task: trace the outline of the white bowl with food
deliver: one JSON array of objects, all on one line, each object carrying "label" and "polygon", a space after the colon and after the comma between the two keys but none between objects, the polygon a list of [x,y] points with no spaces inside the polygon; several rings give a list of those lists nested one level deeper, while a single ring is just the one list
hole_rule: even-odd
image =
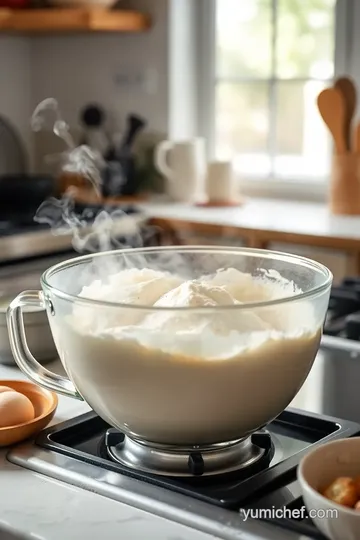
[{"label": "white bowl with food", "polygon": [[301,488],[304,502],[312,519],[319,530],[330,540],[359,540],[360,536],[360,437],[342,439],[323,444],[308,453],[302,460],[298,469],[298,478]]},{"label": "white bowl with food", "polygon": [[[26,339],[31,353],[38,359],[41,364],[45,364],[53,360],[58,357],[56,347],[52,335],[46,312],[37,306],[27,306],[24,310],[24,319]],[[7,325],[6,314],[8,307],[13,298],[4,296],[0,298],[0,364],[11,365],[16,365],[11,349]]]},{"label": "white bowl with food", "polygon": [[[199,446],[230,443],[246,437],[275,418],[288,406],[306,379],[318,351],[332,282],[331,272],[321,264],[298,256],[264,250],[241,248],[176,246],[171,247],[128,249],[80,257],[59,264],[46,271],[41,278],[42,291],[28,291],[21,294],[12,302],[8,314],[8,324],[13,354],[19,366],[29,378],[51,390],[86,401],[101,418],[133,439],[155,445]],[[26,341],[21,331],[22,309],[29,304],[46,309],[57,350],[69,379],[39,369],[36,360],[26,349]]]}]

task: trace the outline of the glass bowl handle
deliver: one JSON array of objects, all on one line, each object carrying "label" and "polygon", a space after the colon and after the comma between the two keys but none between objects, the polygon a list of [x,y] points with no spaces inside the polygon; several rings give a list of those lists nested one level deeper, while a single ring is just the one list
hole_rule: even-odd
[{"label": "glass bowl handle", "polygon": [[7,324],[11,349],[15,360],[20,369],[35,383],[51,391],[70,397],[83,400],[72,382],[66,377],[54,373],[43,367],[34,357],[29,350],[26,339],[23,314],[23,307],[33,307],[46,309],[46,301],[41,291],[25,291],[17,296],[11,303],[7,311]]}]

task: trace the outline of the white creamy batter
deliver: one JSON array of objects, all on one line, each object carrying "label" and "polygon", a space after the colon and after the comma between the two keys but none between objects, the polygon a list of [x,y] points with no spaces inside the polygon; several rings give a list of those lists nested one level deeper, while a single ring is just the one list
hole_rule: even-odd
[{"label": "white creamy batter", "polygon": [[310,369],[319,345],[322,321],[318,320],[311,304],[304,300],[263,308],[252,308],[251,303],[267,301],[300,293],[298,289],[275,272],[264,272],[262,277],[256,278],[233,269],[221,270],[214,275],[187,282],[178,276],[147,269],[129,269],[111,275],[106,282],[95,281],[81,291],[80,297],[119,304],[115,306],[98,306],[82,303],[72,306],[72,314],[62,318],[58,316],[50,320],[59,352],[65,367],[80,392],[97,413],[113,425],[150,441],[168,443],[201,444],[225,441],[241,437],[276,417],[291,401],[303,383]]}]

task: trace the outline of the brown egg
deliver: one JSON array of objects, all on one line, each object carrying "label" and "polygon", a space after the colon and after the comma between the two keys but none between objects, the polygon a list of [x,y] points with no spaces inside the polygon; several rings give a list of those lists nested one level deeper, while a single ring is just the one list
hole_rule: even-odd
[{"label": "brown egg", "polygon": [[13,392],[16,391],[11,388],[6,386],[0,386],[0,394],[4,392],[13,391]]},{"label": "brown egg", "polygon": [[30,400],[24,395],[15,391],[9,392],[4,392],[0,393],[0,428],[13,426],[25,423],[34,419],[35,415],[34,408]]}]

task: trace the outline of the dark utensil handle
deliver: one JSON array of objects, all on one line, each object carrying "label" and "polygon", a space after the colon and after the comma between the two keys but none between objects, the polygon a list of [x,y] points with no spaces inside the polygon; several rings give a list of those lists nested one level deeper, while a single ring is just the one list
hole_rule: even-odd
[{"label": "dark utensil handle", "polygon": [[130,150],[134,142],[136,136],[146,125],[146,121],[138,116],[134,115],[129,115],[127,121],[128,127],[121,147],[121,151],[125,149]]}]

